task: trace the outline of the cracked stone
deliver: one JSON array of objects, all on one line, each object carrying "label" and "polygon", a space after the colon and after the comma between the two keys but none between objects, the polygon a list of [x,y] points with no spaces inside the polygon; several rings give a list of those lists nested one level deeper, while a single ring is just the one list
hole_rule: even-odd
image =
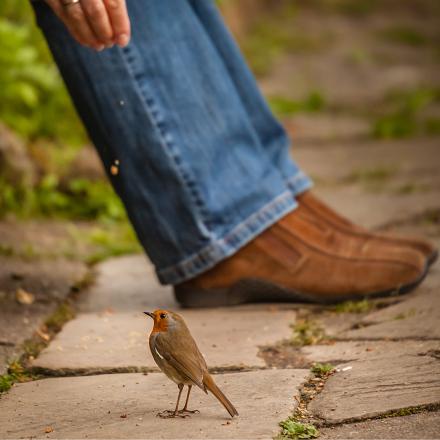
[{"label": "cracked stone", "polygon": [[337,372],[328,379],[322,392],[311,402],[309,409],[313,414],[331,424],[373,417],[389,412],[407,408],[440,403],[440,360],[434,357],[413,352],[393,352],[369,359],[361,359],[339,367],[350,366],[350,370]]},{"label": "cracked stone", "polygon": [[335,364],[377,358],[378,356],[391,355],[396,356],[408,353],[415,355],[420,355],[432,352],[440,347],[438,341],[342,341],[327,345],[314,345],[302,347],[300,353],[307,361],[312,362],[330,363]]},{"label": "cracked stone", "polygon": [[[13,257],[0,257],[0,284],[1,288],[0,303],[0,343],[3,347],[0,353],[0,370],[4,371],[8,362],[20,355],[20,346],[26,339],[30,338],[38,327],[42,325],[47,317],[55,310],[57,306],[69,293],[74,284],[84,278],[88,271],[84,264],[63,259],[51,260],[26,261]],[[16,299],[16,293],[20,288],[34,295],[35,300],[30,304],[20,304]]]},{"label": "cracked stone", "polygon": [[398,339],[410,338],[431,339],[440,339],[440,296],[439,292],[440,288],[440,276],[439,263],[437,262],[431,270],[426,279],[423,283],[414,293],[409,296],[402,297],[403,301],[394,305],[371,313],[362,319],[361,323],[367,326],[343,332],[337,336],[346,339],[379,339],[383,338]]},{"label": "cracked stone", "polygon": [[[309,374],[307,370],[293,370],[271,370],[215,375],[216,382],[236,407],[241,416],[231,420],[225,410],[212,395],[205,395],[200,389],[193,389],[190,402],[191,407],[199,409],[200,413],[185,419],[163,419],[156,417],[157,412],[174,407],[177,391],[176,385],[160,373],[140,374],[119,374],[47,379],[15,385],[0,401],[0,438],[34,437],[61,438],[133,438],[158,439],[193,438],[208,439],[231,438],[253,439],[272,438],[278,431],[278,422],[290,415],[297,405],[295,397],[299,394],[298,390]],[[51,427],[53,431],[46,434],[47,427]]]},{"label": "cracked stone", "polygon": [[[63,329],[33,363],[33,366],[49,370],[111,371],[116,368],[155,369],[156,365],[148,349],[148,337],[152,327],[152,321],[141,312],[145,309],[141,308],[136,313],[94,314],[81,314],[65,325]],[[210,367],[214,369],[259,368],[266,366],[264,360],[258,356],[259,346],[273,344],[291,335],[290,324],[295,320],[295,311],[282,309],[275,306],[263,306],[259,307],[236,307],[231,309],[185,310],[181,312]]]},{"label": "cracked stone", "polygon": [[423,413],[415,414],[403,417],[394,417],[355,423],[335,427],[320,429],[320,439],[324,440],[349,439],[432,439],[438,439],[440,430],[440,418],[438,412]]}]

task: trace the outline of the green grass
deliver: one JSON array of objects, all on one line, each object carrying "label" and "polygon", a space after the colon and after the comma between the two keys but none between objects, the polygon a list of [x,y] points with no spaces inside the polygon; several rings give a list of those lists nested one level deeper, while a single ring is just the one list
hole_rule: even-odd
[{"label": "green grass", "polygon": [[440,89],[427,87],[412,90],[392,92],[386,98],[383,107],[387,110],[380,112],[383,113],[373,119],[371,133],[374,138],[383,139],[406,138],[418,135],[436,135],[440,134],[440,121],[438,118],[422,115],[429,107],[440,104]]},{"label": "green grass", "polygon": [[326,105],[325,99],[321,93],[317,91],[313,91],[303,100],[299,101],[280,96],[272,96],[268,98],[269,105],[274,113],[278,116],[282,117],[291,116],[298,113],[310,113],[322,111]]},{"label": "green grass", "polygon": [[317,428],[311,424],[307,424],[296,421],[292,418],[288,418],[285,420],[280,422],[279,425],[281,428],[281,433],[275,438],[278,440],[285,440],[290,439],[294,440],[305,439],[311,439],[319,437],[319,432]]}]

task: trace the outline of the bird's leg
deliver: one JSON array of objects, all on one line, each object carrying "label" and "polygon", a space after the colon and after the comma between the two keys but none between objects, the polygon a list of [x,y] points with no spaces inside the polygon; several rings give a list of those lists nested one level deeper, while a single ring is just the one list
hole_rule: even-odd
[{"label": "bird's leg", "polygon": [[189,400],[190,393],[191,391],[192,385],[188,385],[188,391],[184,407],[183,409],[178,412],[182,414],[186,413],[189,414],[199,413],[199,410],[188,410],[187,407]]},{"label": "bird's leg", "polygon": [[178,408],[180,400],[181,394],[184,386],[181,382],[181,384],[178,384],[179,391],[176,406],[174,411],[166,410],[161,412],[157,414],[158,417],[162,418],[166,418],[183,417],[181,418],[189,417],[189,415],[179,414]]}]

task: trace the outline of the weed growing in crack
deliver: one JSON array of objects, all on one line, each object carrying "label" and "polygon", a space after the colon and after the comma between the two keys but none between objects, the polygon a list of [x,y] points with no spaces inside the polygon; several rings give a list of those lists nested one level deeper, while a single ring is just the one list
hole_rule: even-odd
[{"label": "weed growing in crack", "polygon": [[296,323],[292,325],[293,333],[291,343],[296,346],[314,345],[326,339],[327,337],[323,328],[319,324],[312,320],[306,318],[296,322]]},{"label": "weed growing in crack", "polygon": [[301,439],[309,439],[319,437],[319,432],[315,425],[320,422],[309,413],[308,408],[309,403],[322,391],[326,381],[335,371],[333,365],[315,363],[310,370],[313,375],[302,387],[300,391],[300,398],[298,399],[298,405],[292,416],[279,423],[281,431],[275,439],[276,440]]},{"label": "weed growing in crack", "polygon": [[333,311],[337,313],[365,313],[370,311],[375,308],[375,304],[367,299],[364,299],[359,301],[346,301],[338,304],[333,307]]},{"label": "weed growing in crack", "polygon": [[9,390],[15,382],[26,382],[34,379],[34,376],[30,375],[19,361],[13,361],[9,366],[7,374],[0,376],[0,394],[5,392]]},{"label": "weed growing in crack", "polygon": [[331,364],[327,363],[321,364],[323,363],[315,363],[311,368],[311,372],[317,377],[321,378],[325,377],[334,370],[335,367]]},{"label": "weed growing in crack", "polygon": [[276,438],[276,440],[295,439],[308,439],[317,438],[319,435],[319,431],[314,425],[301,423],[296,421],[292,418],[289,418],[280,422],[279,425],[282,429],[280,434]]}]

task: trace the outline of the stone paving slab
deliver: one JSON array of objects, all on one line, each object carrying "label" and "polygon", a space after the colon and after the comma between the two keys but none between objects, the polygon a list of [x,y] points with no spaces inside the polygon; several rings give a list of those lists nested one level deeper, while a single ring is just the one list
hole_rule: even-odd
[{"label": "stone paving slab", "polygon": [[324,345],[314,345],[302,347],[300,351],[302,356],[307,360],[311,362],[331,363],[334,365],[361,360],[368,360],[386,356],[390,358],[404,354],[410,354],[414,356],[422,355],[439,350],[440,346],[439,341],[381,341],[343,341],[332,344]]},{"label": "stone paving slab", "polygon": [[[0,400],[0,438],[36,437],[41,438],[163,438],[170,439],[191,438],[270,439],[278,430],[277,423],[290,415],[296,406],[295,398],[298,394],[298,389],[309,374],[307,370],[272,370],[216,375],[215,381],[236,407],[241,416],[231,420],[225,410],[212,395],[206,395],[198,389],[192,392],[191,407],[200,409],[200,413],[186,419],[161,419],[155,416],[160,410],[173,408],[177,394],[177,387],[161,373],[139,374],[119,374],[48,379],[15,385],[10,392]],[[47,427],[54,430],[50,433],[44,433]]]},{"label": "stone paving slab", "polygon": [[[92,371],[110,371],[118,368],[157,369],[148,347],[148,339],[152,326],[152,320],[145,316],[141,309],[135,313],[100,314],[81,314],[74,320],[66,324],[64,328],[34,362],[34,366],[49,370],[60,370],[65,372],[71,370]],[[278,309],[274,306],[269,307],[262,309],[239,307],[228,309],[185,310],[181,312],[210,367],[216,369],[260,368],[265,366],[264,360],[258,356],[259,346],[273,344],[291,335],[290,324],[295,320],[295,311]]]},{"label": "stone paving slab", "polygon": [[[440,176],[437,170],[437,161],[438,139],[412,139],[407,141],[367,142],[356,142],[355,148],[351,143],[328,147],[318,146],[294,147],[293,156],[300,166],[310,175],[316,178],[316,190],[326,203],[355,222],[368,227],[376,228],[388,223],[406,219],[430,209],[438,209],[440,205],[438,194],[440,186]],[[407,192],[400,190],[406,187],[413,189]],[[378,177],[374,178],[376,172]]]},{"label": "stone paving slab", "polygon": [[125,312],[135,310],[145,310],[153,308],[175,309],[178,307],[176,303],[170,286],[161,286],[157,280],[152,266],[144,254],[137,254],[108,259],[96,267],[96,275],[95,282],[88,291],[83,294],[78,304],[79,310],[83,312],[102,312],[109,309],[116,311]]},{"label": "stone paving slab", "polygon": [[440,276],[439,263],[436,263],[421,286],[415,292],[409,296],[404,297],[403,301],[391,306],[371,313],[361,320],[361,324],[366,326],[353,330],[345,331],[337,336],[341,338],[354,339],[378,339],[383,338],[400,339],[407,338],[440,339]]},{"label": "stone paving slab", "polygon": [[401,195],[371,192],[367,192],[363,189],[357,186],[349,186],[330,189],[318,186],[316,193],[319,197],[338,212],[356,223],[365,227],[375,229],[394,222],[405,220],[428,210],[434,209],[438,209],[440,204],[438,192],[416,193]]},{"label": "stone paving slab", "polygon": [[315,415],[332,424],[376,416],[387,412],[415,406],[440,403],[440,361],[434,352],[421,355],[414,353],[391,353],[371,359],[364,359],[346,364],[349,369],[335,373],[328,379],[322,392],[311,402],[309,409]]},{"label": "stone paving slab", "polygon": [[320,439],[324,440],[343,439],[440,439],[440,415],[437,411],[428,413],[422,413],[401,417],[386,418],[382,419],[355,423],[329,428],[321,429]]},{"label": "stone paving slab", "polygon": [[[62,259],[27,261],[14,257],[0,257],[0,374],[4,374],[9,363],[20,356],[22,351],[21,346],[25,340],[30,338],[38,327],[42,325],[47,317],[54,311],[58,305],[69,293],[73,285],[82,280],[89,271],[83,263]],[[18,290],[23,290],[29,303],[20,303],[17,299]]]}]

